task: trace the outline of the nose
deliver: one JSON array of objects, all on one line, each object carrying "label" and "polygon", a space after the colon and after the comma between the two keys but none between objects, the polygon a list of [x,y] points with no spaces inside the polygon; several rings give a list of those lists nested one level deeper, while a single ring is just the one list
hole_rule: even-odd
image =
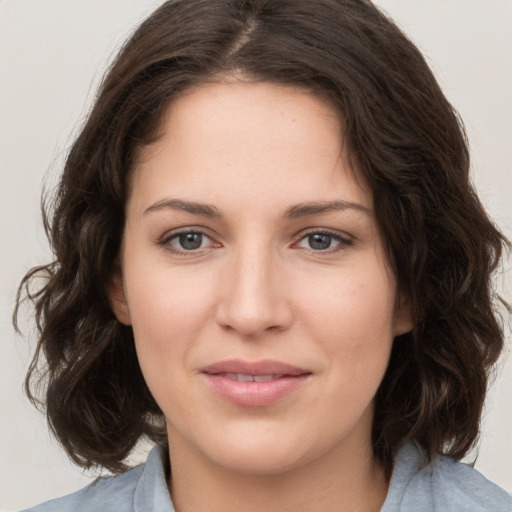
[{"label": "nose", "polygon": [[225,271],[221,277],[222,281],[220,287],[222,291],[217,310],[217,322],[225,329],[235,331],[240,335],[247,338],[253,338],[271,331],[277,332],[287,329],[290,325],[293,317],[291,304],[287,295],[287,290],[282,267],[269,251],[250,251],[234,256],[230,264],[226,264]]}]

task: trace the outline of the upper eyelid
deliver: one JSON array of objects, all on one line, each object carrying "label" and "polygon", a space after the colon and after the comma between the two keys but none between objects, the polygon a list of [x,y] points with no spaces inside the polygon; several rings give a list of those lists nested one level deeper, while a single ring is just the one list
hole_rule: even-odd
[{"label": "upper eyelid", "polygon": [[[290,246],[297,244],[306,237],[315,234],[327,234],[343,241],[355,242],[355,237],[346,232],[331,228],[321,227],[311,227],[303,229],[294,235]],[[211,230],[202,226],[184,226],[182,227],[173,229],[168,231],[158,238],[157,243],[159,244],[163,244],[167,243],[174,238],[182,234],[191,233],[199,233],[210,239],[213,244],[222,244],[217,236],[211,233]]]},{"label": "upper eyelid", "polygon": [[[169,238],[184,233],[200,233],[212,238],[216,238],[216,235],[212,234],[211,230],[203,226],[186,226],[175,228],[165,232],[160,238],[161,239]],[[302,229],[293,236],[294,239],[317,233],[326,233],[344,238],[344,237],[353,239],[355,237],[347,232],[332,228],[322,227],[311,227],[309,228]]]},{"label": "upper eyelid", "polygon": [[338,237],[342,239],[347,239],[354,240],[355,238],[354,236],[344,231],[337,230],[337,229],[317,227],[307,228],[298,232],[294,238],[297,239],[301,239],[308,235],[320,233],[318,234],[327,234]]},{"label": "upper eyelid", "polygon": [[171,239],[182,234],[193,233],[199,233],[206,236],[211,239],[215,241],[215,236],[210,232],[212,231],[204,227],[194,226],[183,226],[185,227],[175,228],[167,231],[161,236],[159,238],[160,241],[170,240]]},{"label": "upper eyelid", "polygon": [[[167,251],[177,256],[199,256],[209,249],[216,248],[221,245],[217,240],[206,232],[204,228],[184,227],[168,231],[156,240],[155,245],[165,249]],[[201,248],[188,250],[173,246],[170,242],[175,238],[188,233],[197,233],[207,237],[210,241],[210,247]]]}]

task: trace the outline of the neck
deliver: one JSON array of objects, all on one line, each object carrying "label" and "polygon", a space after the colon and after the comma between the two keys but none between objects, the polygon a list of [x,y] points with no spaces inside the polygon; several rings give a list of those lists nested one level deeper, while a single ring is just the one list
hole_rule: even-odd
[{"label": "neck", "polygon": [[279,510],[283,512],[309,512],[321,510],[325,512],[379,512],[386,496],[388,484],[383,467],[375,460],[371,444],[348,443],[329,451],[321,457],[306,464],[275,474],[258,474],[244,473],[220,467],[205,457],[188,444],[174,431],[169,437],[171,441],[169,446],[172,465],[169,487],[176,512],[230,511],[262,512]]}]

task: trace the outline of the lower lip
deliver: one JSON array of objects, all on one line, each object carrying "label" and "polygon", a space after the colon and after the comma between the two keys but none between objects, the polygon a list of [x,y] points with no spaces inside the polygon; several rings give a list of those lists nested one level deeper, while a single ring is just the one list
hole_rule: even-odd
[{"label": "lower lip", "polygon": [[207,381],[215,393],[228,401],[237,405],[248,407],[259,407],[271,405],[290,394],[304,384],[311,376],[311,374],[305,374],[294,376],[285,376],[271,381],[259,382],[252,381],[244,382],[233,380],[224,376],[204,373]]}]

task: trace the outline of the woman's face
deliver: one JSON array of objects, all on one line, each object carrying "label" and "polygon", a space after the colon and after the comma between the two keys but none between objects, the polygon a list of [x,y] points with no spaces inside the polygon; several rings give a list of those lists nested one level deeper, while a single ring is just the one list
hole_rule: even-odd
[{"label": "woman's face", "polygon": [[164,134],[156,143],[141,150],[127,206],[122,253],[122,275],[114,277],[110,292],[117,319],[132,325],[140,364],[149,388],[166,417],[171,449],[208,464],[245,473],[277,473],[329,457],[342,457],[370,449],[374,397],[386,369],[394,336],[410,329],[406,308],[397,306],[396,280],[387,264],[372,205],[372,194],[348,167],[339,117],[325,101],[303,91],[265,83],[232,82],[207,84],[194,88],[171,104],[164,120]]}]

